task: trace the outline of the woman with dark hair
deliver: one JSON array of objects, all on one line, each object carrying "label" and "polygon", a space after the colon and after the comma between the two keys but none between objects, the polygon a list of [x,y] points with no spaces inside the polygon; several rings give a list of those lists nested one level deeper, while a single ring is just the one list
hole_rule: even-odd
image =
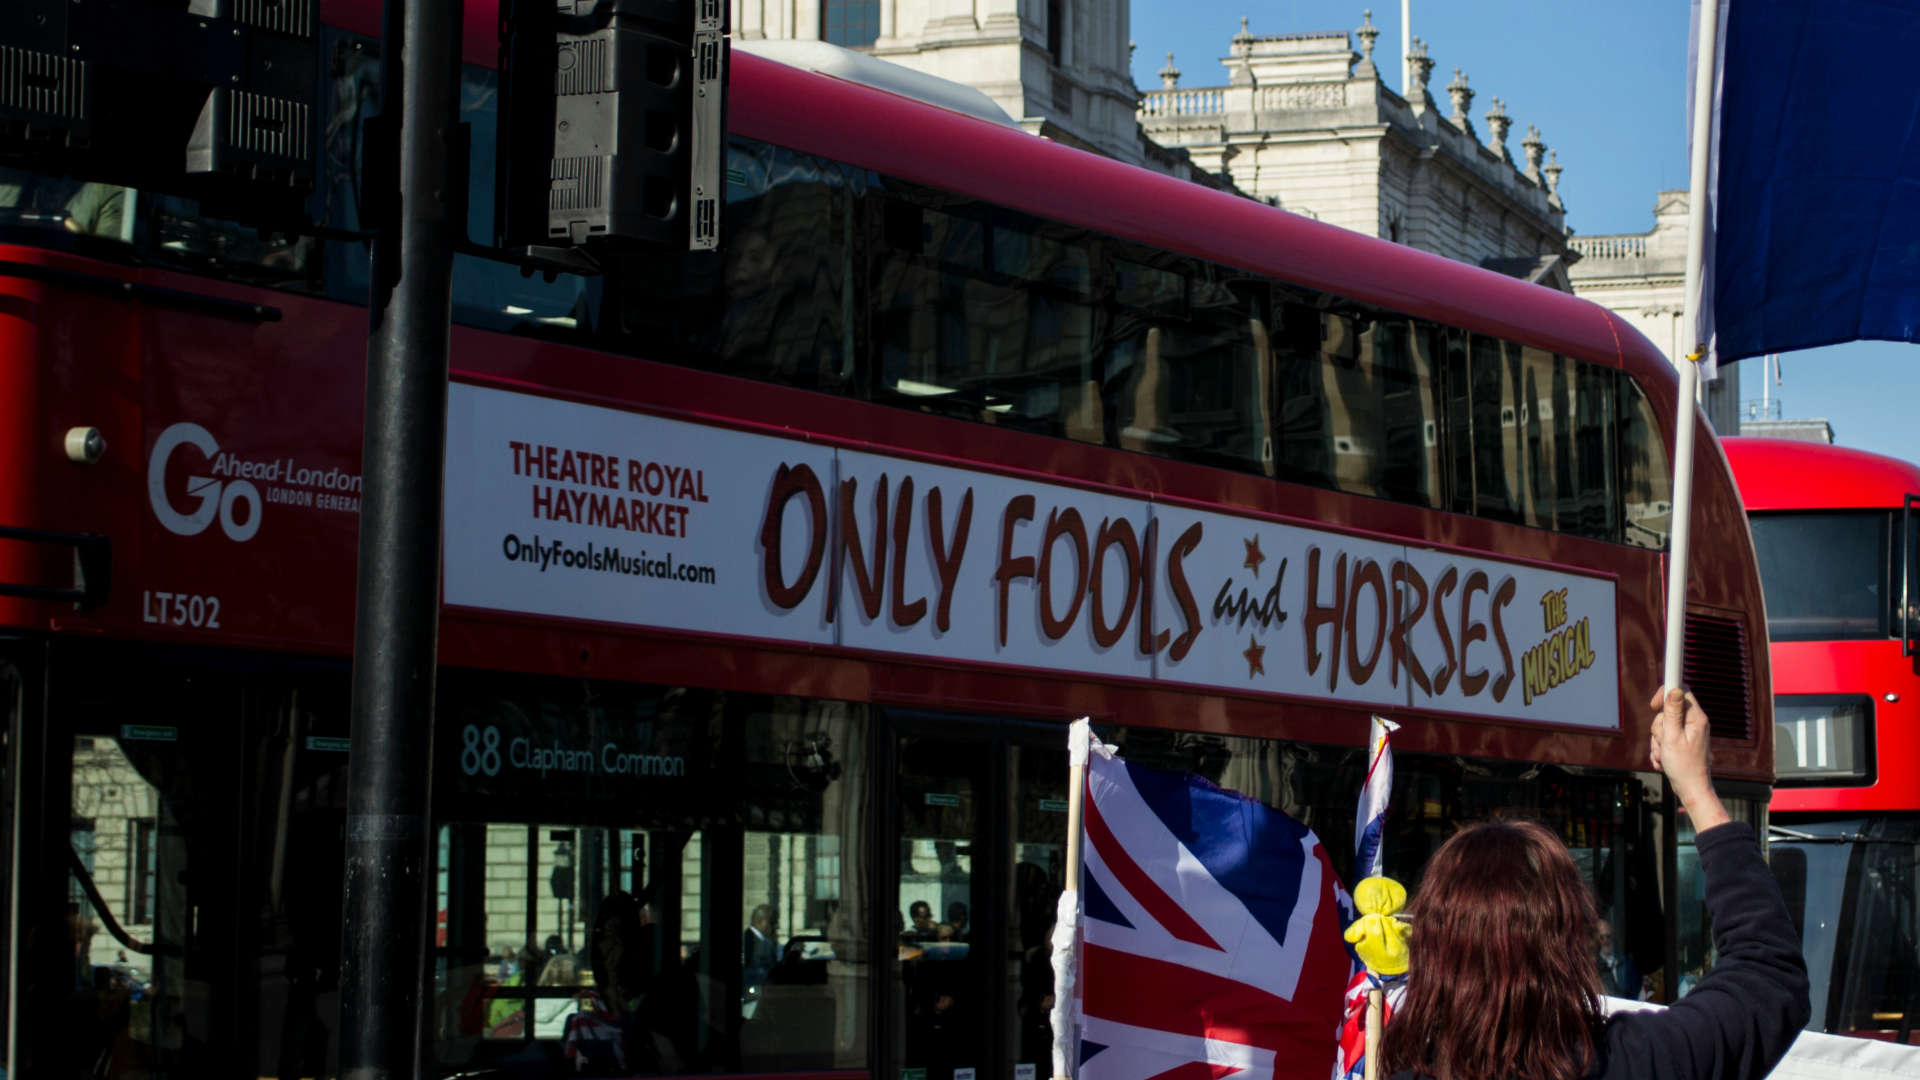
[{"label": "woman with dark hair", "polygon": [[1535,823],[1490,822],[1465,828],[1447,841],[1428,865],[1409,911],[1414,959],[1403,1002],[1384,1029],[1382,1063],[1399,1078],[1430,1077],[1439,1080],[1568,1080],[1628,1078],[1756,1080],[1771,1071],[1810,1017],[1806,966],[1782,895],[1761,856],[1750,825],[1732,822],[1710,783],[1707,717],[1690,694],[1665,690],[1653,697],[1652,764],[1663,772],[1694,825],[1718,963],[1687,996],[1665,1011],[1601,1016],[1599,974],[1591,960],[1601,925],[1592,895],[1567,847],[1551,831]]}]

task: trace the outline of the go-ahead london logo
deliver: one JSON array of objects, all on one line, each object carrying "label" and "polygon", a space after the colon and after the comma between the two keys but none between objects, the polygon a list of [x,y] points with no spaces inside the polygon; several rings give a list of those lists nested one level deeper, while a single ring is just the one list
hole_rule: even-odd
[{"label": "go-ahead london logo", "polygon": [[[151,451],[147,475],[150,504],[157,520],[167,530],[181,536],[198,536],[218,522],[221,531],[233,542],[246,542],[260,530],[266,503],[358,513],[362,478],[337,467],[320,469],[300,466],[293,457],[253,461],[222,450],[210,431],[197,423],[182,421],[163,429]],[[189,465],[183,497],[191,504],[183,510],[168,487],[168,468],[174,456],[195,453],[206,463],[198,469]]]}]

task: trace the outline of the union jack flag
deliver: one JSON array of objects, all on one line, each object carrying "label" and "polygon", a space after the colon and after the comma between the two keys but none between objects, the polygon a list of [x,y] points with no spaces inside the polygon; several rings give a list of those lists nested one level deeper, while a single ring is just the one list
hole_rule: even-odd
[{"label": "union jack flag", "polygon": [[1265,1080],[1272,1077],[1327,1078],[1332,1067],[1350,958],[1343,940],[1339,882],[1315,833],[1277,810],[1196,777],[1176,775],[1124,762],[1095,741],[1088,763],[1083,809],[1082,958],[1077,989],[1078,1080]]}]

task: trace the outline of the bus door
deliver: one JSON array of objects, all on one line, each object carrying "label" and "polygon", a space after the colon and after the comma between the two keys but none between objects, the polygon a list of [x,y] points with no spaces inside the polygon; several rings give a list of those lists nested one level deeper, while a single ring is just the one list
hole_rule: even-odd
[{"label": "bus door", "polygon": [[19,972],[13,900],[22,865],[16,831],[20,820],[14,809],[20,804],[23,784],[18,754],[20,750],[22,719],[26,709],[26,685],[17,662],[0,656],[0,869],[0,912],[8,912],[0,932],[0,1072],[18,1073],[14,1063],[17,1028],[13,1016]]},{"label": "bus door", "polygon": [[42,697],[17,723],[19,861],[8,881],[16,893],[18,965],[9,973],[18,1020],[10,1066],[18,1074],[161,1078],[229,1074],[237,1066],[263,1076],[318,1076],[332,1070],[340,931],[341,826],[345,791],[345,679],[324,664],[293,671],[271,658],[98,643],[53,643],[30,680],[44,679]]},{"label": "bus door", "polygon": [[894,836],[892,937],[899,956],[890,1003],[894,1069],[903,1080],[984,1080],[989,1077],[1029,1080],[1048,1074],[1051,1039],[1048,1023],[1052,989],[1049,937],[1064,872],[1067,770],[1064,727],[894,712],[892,725]]},{"label": "bus door", "polygon": [[738,826],[714,809],[720,720],[701,696],[664,688],[449,670],[442,675],[436,736],[435,923],[429,1038],[440,1074],[537,1076],[699,1073],[737,1070],[738,958],[726,944],[737,933],[738,885],[724,870],[739,866]]}]

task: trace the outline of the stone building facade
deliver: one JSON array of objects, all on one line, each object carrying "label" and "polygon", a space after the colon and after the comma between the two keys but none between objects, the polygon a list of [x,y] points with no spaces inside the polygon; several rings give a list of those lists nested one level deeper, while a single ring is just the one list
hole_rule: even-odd
[{"label": "stone building facade", "polygon": [[[1644,233],[1574,237],[1570,245],[1579,256],[1570,273],[1574,293],[1616,312],[1647,336],[1672,361],[1684,357],[1693,344],[1685,324],[1685,264],[1687,248],[1688,192],[1682,189],[1660,192],[1656,199],[1654,228]],[[1740,365],[1723,365],[1714,381],[1703,385],[1701,400],[1708,420],[1720,435],[1741,434]]]},{"label": "stone building facade", "polygon": [[982,91],[1026,130],[1060,142],[1187,179],[1209,182],[1212,178],[1197,174],[1184,153],[1160,146],[1144,136],[1135,117],[1137,93],[1130,70],[1129,4],[1104,0],[764,0],[733,0],[735,41],[751,52],[759,40],[824,40]]},{"label": "stone building facade", "polygon": [[1138,119],[1148,136],[1160,143],[1186,149],[1200,169],[1220,172],[1241,190],[1310,217],[1564,290],[1572,260],[1558,184],[1562,169],[1537,130],[1529,126],[1516,152],[1507,144],[1514,121],[1498,98],[1482,116],[1484,135],[1471,114],[1475,92],[1459,69],[1445,89],[1449,104],[1438,103],[1429,87],[1435,61],[1417,38],[1410,57],[1413,83],[1405,98],[1385,86],[1372,54],[1379,32],[1368,11],[1359,30],[1256,36],[1243,21],[1223,61],[1228,77],[1225,85],[1183,86],[1170,53],[1158,88],[1144,93]]}]

